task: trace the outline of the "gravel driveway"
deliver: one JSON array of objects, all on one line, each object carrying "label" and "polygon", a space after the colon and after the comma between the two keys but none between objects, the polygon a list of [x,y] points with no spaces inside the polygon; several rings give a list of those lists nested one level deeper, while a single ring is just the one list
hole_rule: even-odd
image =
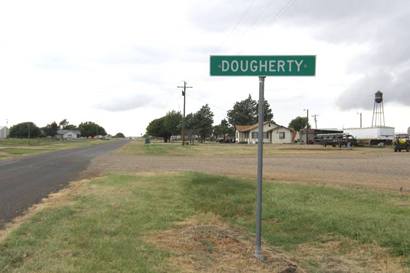
[{"label": "gravel driveway", "polygon": [[[390,151],[381,153],[341,152],[298,153],[292,152],[265,156],[264,161],[264,178],[286,181],[293,181],[323,184],[344,184],[376,187],[377,188],[410,191],[410,153],[395,153]],[[232,175],[256,178],[256,158],[251,156],[169,156],[135,155],[112,154],[102,156],[94,159],[86,174],[102,174],[113,171],[136,172],[181,171],[199,171],[213,174]]]}]

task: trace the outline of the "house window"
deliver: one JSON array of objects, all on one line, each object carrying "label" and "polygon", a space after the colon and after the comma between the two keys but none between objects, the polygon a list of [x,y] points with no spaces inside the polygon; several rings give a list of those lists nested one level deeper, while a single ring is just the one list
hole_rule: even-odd
[{"label": "house window", "polygon": [[[252,137],[253,139],[257,139],[258,137],[258,132],[252,132]],[[264,132],[263,135],[264,138],[267,139],[268,139],[268,132]]]},{"label": "house window", "polygon": [[279,139],[285,139],[285,132],[279,132]]}]

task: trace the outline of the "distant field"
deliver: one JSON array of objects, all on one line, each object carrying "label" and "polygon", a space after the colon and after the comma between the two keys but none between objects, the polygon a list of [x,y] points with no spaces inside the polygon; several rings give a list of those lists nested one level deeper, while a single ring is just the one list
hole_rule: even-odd
[{"label": "distant field", "polygon": [[63,141],[54,139],[42,138],[36,138],[34,139],[0,139],[0,159],[14,158],[20,156],[40,153],[58,150],[79,147],[95,144],[101,143],[103,140],[93,140],[83,139],[68,141]]},{"label": "distant field", "polygon": [[62,193],[36,214],[11,233],[0,245],[0,271],[5,273],[18,272],[193,272],[250,272],[276,272],[280,268],[271,266],[291,261],[309,272],[321,273],[328,272],[410,272],[410,199],[409,195],[355,189],[280,183],[265,183],[264,190],[263,226],[264,248],[272,259],[265,263],[256,262],[253,255],[255,184],[252,180],[188,172],[184,173],[173,173],[128,175],[114,174],[75,185],[66,193]]}]

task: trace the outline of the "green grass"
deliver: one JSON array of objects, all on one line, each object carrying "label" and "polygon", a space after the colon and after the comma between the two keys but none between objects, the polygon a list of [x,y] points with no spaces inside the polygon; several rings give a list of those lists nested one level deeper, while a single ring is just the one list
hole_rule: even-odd
[{"label": "green grass", "polygon": [[15,139],[0,139],[0,159],[4,159],[21,156],[59,150],[64,149],[80,147],[84,147],[89,145],[101,143],[101,140],[94,140],[82,139],[70,141],[63,141],[55,139],[42,138],[28,139]]},{"label": "green grass", "polygon": [[[84,185],[74,199],[61,204],[54,208],[46,209],[37,214],[10,235],[4,242],[0,243],[0,272],[178,272],[166,264],[167,253],[157,249],[143,240],[144,236],[150,233],[172,227],[174,223],[195,215],[209,212],[219,215],[232,224],[246,228],[250,233],[254,233],[254,220],[255,190],[254,181],[195,173],[147,175],[134,176],[128,175],[114,175],[96,179]],[[333,188],[329,187],[279,183],[265,183],[264,188],[263,227],[263,237],[267,243],[291,252],[300,244],[320,241],[323,237],[346,238],[362,243],[376,243],[389,249],[392,255],[401,256],[410,261],[410,197],[393,193],[379,192],[360,189]],[[311,263],[311,269],[319,266]]]}]

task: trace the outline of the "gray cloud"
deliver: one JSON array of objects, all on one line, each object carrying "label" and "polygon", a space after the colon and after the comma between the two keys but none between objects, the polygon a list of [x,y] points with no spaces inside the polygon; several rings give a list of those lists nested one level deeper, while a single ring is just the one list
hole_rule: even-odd
[{"label": "gray cloud", "polygon": [[102,101],[96,105],[96,108],[108,111],[114,112],[125,111],[135,109],[149,105],[152,103],[152,98],[142,94],[130,94],[132,95],[120,96],[116,96],[112,98]]},{"label": "gray cloud", "polygon": [[[348,0],[340,1],[318,0],[285,0],[281,2],[268,0],[254,0],[255,4],[246,11],[250,1],[244,0],[235,1],[235,7],[230,6],[232,1],[216,1],[208,8],[204,8],[196,12],[194,20],[198,26],[211,30],[228,31],[236,28],[238,32],[258,25],[270,25],[274,23],[279,23],[283,26],[298,26],[311,27],[315,36],[319,39],[338,44],[364,44],[369,45],[369,50],[350,64],[350,72],[354,74],[366,74],[363,78],[352,84],[336,101],[337,105],[342,109],[365,108],[371,108],[373,95],[380,88],[385,94],[386,101],[398,102],[410,106],[410,87],[407,82],[410,75],[410,2],[405,0],[388,1],[384,0]],[[241,20],[241,14],[245,16]]]}]

